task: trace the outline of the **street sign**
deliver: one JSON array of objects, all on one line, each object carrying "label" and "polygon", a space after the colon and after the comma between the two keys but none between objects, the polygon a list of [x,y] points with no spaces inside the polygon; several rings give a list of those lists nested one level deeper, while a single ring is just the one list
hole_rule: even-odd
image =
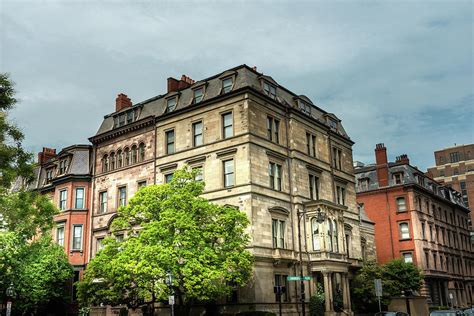
[{"label": "street sign", "polygon": [[8,301],[7,304],[6,316],[10,316],[11,314],[12,306],[12,302],[10,301]]},{"label": "street sign", "polygon": [[382,295],[382,280],[380,279],[375,279],[374,281],[375,289],[375,293],[377,297],[381,297]]},{"label": "street sign", "polygon": [[308,281],[312,279],[312,277],[310,276],[302,276],[304,277],[298,276],[288,276],[287,279],[289,281],[302,281],[300,280]]},{"label": "street sign", "polygon": [[174,295],[170,295],[172,296],[169,296],[169,305],[174,305],[175,303],[175,299]]}]

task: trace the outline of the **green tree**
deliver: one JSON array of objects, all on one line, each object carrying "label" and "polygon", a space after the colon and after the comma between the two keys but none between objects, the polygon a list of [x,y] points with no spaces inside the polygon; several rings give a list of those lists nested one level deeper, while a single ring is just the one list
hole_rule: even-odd
[{"label": "green tree", "polygon": [[358,272],[353,282],[354,302],[356,310],[369,312],[378,311],[378,301],[375,295],[375,290],[374,279],[381,279],[383,288],[382,305],[388,305],[392,297],[397,297],[408,292],[412,293],[416,292],[420,289],[423,276],[420,269],[411,263],[405,263],[402,259],[397,259],[388,262],[380,267],[374,262],[367,262]]},{"label": "green tree", "polygon": [[[105,247],[90,262],[85,272],[84,280],[78,284],[78,295],[83,304],[94,304],[103,303],[112,304],[125,303],[132,307],[144,302],[152,303],[174,293],[180,306],[185,306],[184,313],[194,301],[208,302],[229,294],[234,286],[242,286],[249,280],[252,269],[252,256],[245,248],[250,240],[245,230],[248,224],[247,216],[234,207],[216,205],[201,197],[205,183],[194,180],[195,173],[185,169],[176,171],[170,183],[145,187],[135,194],[128,205],[119,209],[117,218],[112,223],[114,234],[125,233],[126,237],[121,243],[111,238],[105,241]],[[166,278],[168,274],[172,276],[172,284],[170,289],[166,283]]]},{"label": "green tree", "polygon": [[[35,312],[49,302],[60,298],[63,294],[64,286],[59,286],[72,276],[72,269],[62,248],[52,242],[49,231],[54,224],[53,217],[58,211],[48,198],[37,193],[22,190],[33,177],[33,170],[32,155],[22,148],[23,135],[19,128],[8,121],[8,112],[16,105],[15,93],[12,82],[7,74],[0,73],[0,301],[4,301],[7,288],[11,285],[15,287],[14,310],[19,313]],[[18,187],[16,192],[12,192],[11,188],[13,180],[21,180],[22,186]]]}]

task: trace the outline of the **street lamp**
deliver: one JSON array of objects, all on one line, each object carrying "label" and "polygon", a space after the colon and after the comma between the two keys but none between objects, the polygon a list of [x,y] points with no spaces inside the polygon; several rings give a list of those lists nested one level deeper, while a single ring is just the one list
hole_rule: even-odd
[{"label": "street lamp", "polygon": [[169,303],[171,306],[171,315],[174,316],[174,298],[173,281],[173,277],[171,273],[172,272],[167,272],[165,279],[165,282],[170,289],[172,290],[172,294],[169,298]]},{"label": "street lamp", "polygon": [[[304,277],[303,269],[302,248],[301,227],[300,223],[302,218],[306,215],[306,209],[303,205],[303,211],[302,213],[299,209],[298,212],[298,236],[299,250],[300,272],[300,279],[301,297],[302,315],[304,316],[306,315],[305,310],[305,289],[303,277]],[[326,218],[326,214],[321,211],[321,208],[318,207],[317,210],[316,221],[320,224],[324,222]]]},{"label": "street lamp", "polygon": [[12,300],[11,300],[15,295],[15,290],[12,282],[6,290],[6,295],[8,299],[7,303],[7,307],[6,316],[10,316],[11,315],[12,305]]}]

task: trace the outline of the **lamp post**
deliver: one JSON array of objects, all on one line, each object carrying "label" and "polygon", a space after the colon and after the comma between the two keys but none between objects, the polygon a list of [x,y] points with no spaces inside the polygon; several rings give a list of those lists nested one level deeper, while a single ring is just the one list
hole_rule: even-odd
[{"label": "lamp post", "polygon": [[[302,249],[301,227],[300,223],[302,218],[306,215],[306,209],[307,208],[303,207],[303,211],[302,213],[299,209],[298,212],[298,236],[299,250],[300,272],[300,279],[301,297],[302,315],[304,316],[306,315],[305,310],[305,287],[303,278],[304,276],[303,268]],[[326,217],[325,212],[324,214],[318,206],[317,212],[316,219],[319,224],[320,224],[324,221]]]},{"label": "lamp post", "polygon": [[174,299],[173,282],[173,277],[171,273],[169,271],[166,275],[166,277],[165,281],[168,286],[172,291],[172,295],[169,298],[169,303],[171,306],[171,316],[174,316]]},{"label": "lamp post", "polygon": [[12,282],[9,286],[6,290],[7,302],[7,307],[6,316],[10,316],[11,315],[12,305],[12,299],[15,295],[15,290]]}]

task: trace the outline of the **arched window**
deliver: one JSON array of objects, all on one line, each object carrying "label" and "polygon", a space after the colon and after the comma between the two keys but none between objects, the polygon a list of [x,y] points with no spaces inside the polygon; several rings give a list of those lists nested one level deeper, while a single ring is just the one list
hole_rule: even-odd
[{"label": "arched window", "polygon": [[327,219],[326,221],[327,227],[327,234],[326,238],[327,242],[327,251],[333,251],[333,247],[332,230],[332,221],[331,219]]},{"label": "arched window", "polygon": [[125,148],[124,152],[125,156],[125,166],[131,165],[130,164],[130,152],[129,148]]},{"label": "arched window", "polygon": [[145,158],[145,145],[144,143],[140,143],[139,148],[139,161],[143,161]]},{"label": "arched window", "polygon": [[113,151],[110,155],[109,159],[110,163],[110,170],[114,170],[116,166],[115,155],[115,154]]},{"label": "arched window", "polygon": [[134,145],[132,147],[132,162],[133,164],[137,162],[137,147],[138,146]]},{"label": "arched window", "polygon": [[312,232],[313,250],[315,251],[319,251],[320,249],[320,244],[319,227],[319,223],[318,223],[316,218],[313,218],[311,221]]},{"label": "arched window", "polygon": [[333,240],[333,248],[334,252],[339,252],[338,235],[338,231],[337,224],[336,220],[333,220],[333,224],[332,226],[333,230],[332,234]]},{"label": "arched window", "polygon": [[122,158],[123,160],[122,154],[122,150],[118,150],[117,155],[117,168],[121,168],[123,166],[123,162]]},{"label": "arched window", "polygon": [[108,156],[106,153],[103,157],[102,162],[102,172],[107,172],[108,170]]},{"label": "arched window", "polygon": [[397,199],[396,197],[397,209],[399,212],[406,211],[406,202],[404,197],[398,197]]}]

